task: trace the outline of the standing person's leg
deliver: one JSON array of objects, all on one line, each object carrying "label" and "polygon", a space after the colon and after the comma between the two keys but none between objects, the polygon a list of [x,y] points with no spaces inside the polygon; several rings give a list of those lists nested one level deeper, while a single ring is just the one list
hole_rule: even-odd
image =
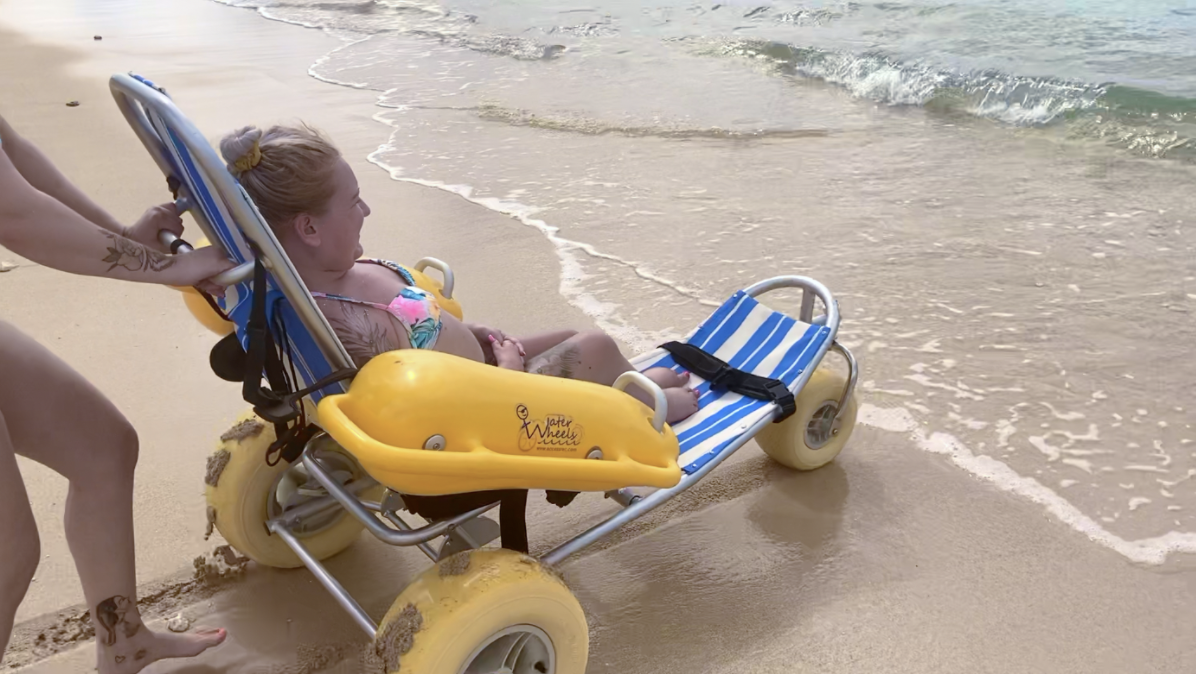
[{"label": "standing person's leg", "polygon": [[133,525],[133,480],[138,451],[137,434],[117,409],[91,384],[45,348],[6,323],[0,322],[0,413],[7,419],[9,436],[16,452],[49,467],[70,480],[65,519],[66,534],[97,633],[97,666],[99,673],[136,672],[158,659],[193,656],[223,641],[225,633],[222,629],[182,635],[152,633],[143,627],[136,603],[136,582]]},{"label": "standing person's leg", "polygon": [[5,550],[4,561],[0,566],[0,663],[2,663],[11,632],[16,611],[26,593],[38,564],[40,556],[40,543],[34,519],[13,449],[4,416],[0,413],[0,549]]}]

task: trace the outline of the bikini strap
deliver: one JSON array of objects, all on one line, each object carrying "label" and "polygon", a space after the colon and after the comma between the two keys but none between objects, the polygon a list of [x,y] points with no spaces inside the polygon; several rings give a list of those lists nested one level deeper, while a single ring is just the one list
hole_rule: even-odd
[{"label": "bikini strap", "polygon": [[317,292],[312,292],[311,295],[316,298],[324,298],[332,300],[340,301],[367,306],[385,311],[389,311],[389,306],[357,299],[340,295]]},{"label": "bikini strap", "polygon": [[417,285],[413,276],[406,268],[392,261],[378,258],[364,258],[357,261],[383,266],[393,271],[402,277],[405,282],[410,286],[415,286]]},{"label": "bikini strap", "polygon": [[[391,261],[377,258],[362,258],[356,262],[374,264],[386,267],[396,273],[411,287],[418,287],[411,273],[405,268]],[[312,297],[322,298],[353,303],[388,311],[390,306],[340,295],[317,292],[311,292]]]}]

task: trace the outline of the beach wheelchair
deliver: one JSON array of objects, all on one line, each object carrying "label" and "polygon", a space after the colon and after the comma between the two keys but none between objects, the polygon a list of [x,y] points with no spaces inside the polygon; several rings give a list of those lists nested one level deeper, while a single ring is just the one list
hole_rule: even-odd
[{"label": "beach wheelchair", "polygon": [[[209,245],[220,246],[238,265],[216,279],[228,289],[223,299],[183,288],[185,302],[197,319],[220,337],[209,356],[216,375],[242,384],[242,395],[253,406],[223,435],[204,475],[209,523],[236,551],[262,565],[279,568],[307,567],[373,641],[373,654],[390,674],[540,673],[573,674],[585,672],[589,645],[587,621],[580,605],[555,569],[565,560],[693,486],[753,437],[772,459],[795,470],[813,470],[833,460],[849,439],[856,419],[856,363],[848,350],[835,341],[841,314],[829,290],[813,279],[791,276],[767,279],[735,293],[687,336],[631,360],[640,371],[659,366],[688,369],[700,398],[700,411],[677,425],[666,424],[664,393],[640,372],[625,373],[612,387],[505,370],[441,353],[408,349],[380,355],[356,368],[261,215],[212,147],[161,88],[139,75],[113,75],[110,88],[122,112],[163,173],[180,209],[191,213]],[[435,564],[404,589],[379,623],[367,614],[320,562],[351,546],[364,529],[387,544],[419,547]],[[523,510],[528,490],[544,490],[563,503],[579,492],[602,492],[618,507],[607,519],[536,558],[508,547],[526,533]],[[461,317],[453,271],[440,260],[425,258],[411,267],[418,285],[436,294],[445,310]],[[779,289],[800,289],[803,299],[796,319],[765,307],[758,298]],[[656,401],[652,409],[620,390],[632,385],[645,388]],[[846,376],[821,366],[831,350],[846,361]],[[424,516],[418,503],[454,505]],[[162,233],[175,252],[190,244]],[[428,523],[410,524],[410,511]],[[498,506],[498,522],[486,515]]]}]

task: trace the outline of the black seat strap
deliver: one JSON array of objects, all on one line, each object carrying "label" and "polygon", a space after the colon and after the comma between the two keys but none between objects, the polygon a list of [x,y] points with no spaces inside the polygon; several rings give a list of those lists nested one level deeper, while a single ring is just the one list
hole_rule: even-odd
[{"label": "black seat strap", "polygon": [[694,345],[675,342],[670,342],[660,346],[672,355],[677,363],[710,383],[712,388],[728,390],[755,399],[773,402],[780,407],[781,413],[775,420],[778,424],[796,412],[796,403],[794,395],[784,383],[778,379],[764,377],[733,368],[723,361]]},{"label": "black seat strap", "polygon": [[[252,304],[247,327],[248,345],[242,391],[244,400],[254,405],[254,410],[257,415],[277,425],[288,423],[300,414],[292,405],[288,405],[276,391],[284,391],[286,386],[282,366],[266,316],[266,303],[267,285],[264,265],[259,257],[255,262]],[[262,387],[263,370],[271,388]]]},{"label": "black seat strap", "polygon": [[495,502],[499,502],[499,519],[501,542],[503,548],[525,553],[529,552],[526,512],[528,491],[511,489],[432,496],[413,495],[403,494],[402,497],[407,510],[430,521],[447,519]]}]

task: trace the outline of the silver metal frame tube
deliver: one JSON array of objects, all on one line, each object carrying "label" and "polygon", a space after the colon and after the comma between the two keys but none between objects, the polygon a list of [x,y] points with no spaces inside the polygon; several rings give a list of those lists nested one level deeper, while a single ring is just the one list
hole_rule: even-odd
[{"label": "silver metal frame tube", "polygon": [[832,345],[832,349],[840,353],[847,362],[849,372],[847,384],[844,392],[838,404],[836,415],[836,419],[845,407],[856,386],[858,378],[858,367],[855,358],[848,349],[836,341]]},{"label": "silver metal frame tube", "polygon": [[[396,513],[388,511],[384,511],[378,510],[385,518],[396,526],[400,531],[414,531],[414,529]],[[423,542],[416,545],[433,562],[438,561],[438,554],[427,542]]]},{"label": "silver metal frame tube", "polygon": [[826,320],[817,322],[831,328],[831,341],[836,337],[840,321],[838,305],[829,289],[821,283],[811,278],[798,276],[782,276],[763,280],[743,290],[748,296],[755,297],[783,288],[799,288],[803,290],[802,304],[799,319],[807,323],[814,323],[813,311],[815,298],[820,299],[826,308]]},{"label": "silver metal frame tube", "polygon": [[[268,521],[266,525],[276,522],[287,527],[293,527],[306,518],[321,514],[335,508],[342,507],[336,499],[330,495],[304,503],[285,512],[280,516]],[[354,496],[378,484],[373,479],[368,478],[356,480],[345,486],[346,491]]]},{"label": "silver metal frame tube", "polygon": [[362,502],[333,479],[314,458],[313,452],[318,451],[317,443],[331,441],[325,432],[321,431],[310,440],[305,448],[301,458],[303,465],[343,507],[363,523],[372,534],[387,544],[401,546],[415,546],[446,534],[462,523],[480,515],[496,507],[498,502],[475,509],[458,516],[409,531],[397,531],[380,522]]},{"label": "silver metal frame tube", "polygon": [[317,579],[333,596],[367,634],[371,640],[377,635],[377,625],[364,610],[327,570],[311,555],[297,538],[284,526],[277,526],[271,530],[279,536],[300,558]]}]

